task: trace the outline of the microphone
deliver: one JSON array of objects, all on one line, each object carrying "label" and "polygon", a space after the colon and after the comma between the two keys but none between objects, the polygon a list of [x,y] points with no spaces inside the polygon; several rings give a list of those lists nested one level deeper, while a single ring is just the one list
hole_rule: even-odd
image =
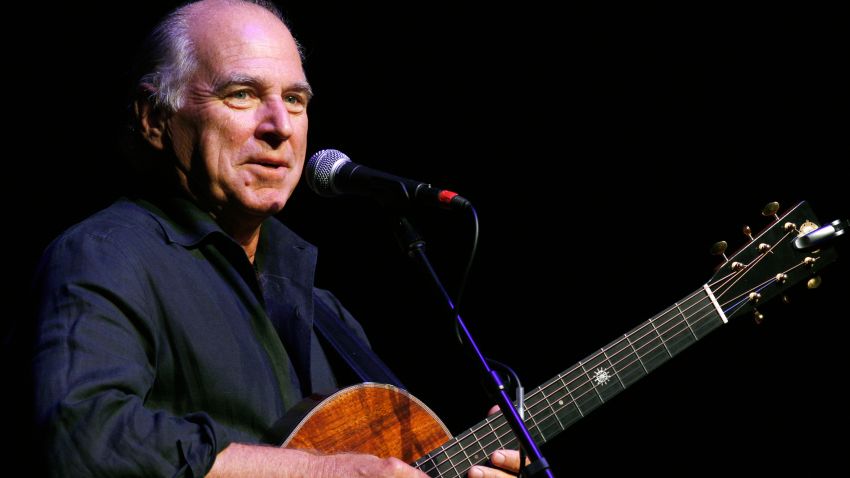
[{"label": "microphone", "polygon": [[429,184],[396,176],[353,163],[348,156],[338,150],[327,149],[316,152],[309,160],[305,169],[307,186],[321,196],[331,197],[343,194],[351,194],[375,197],[381,201],[407,202],[414,201],[435,204],[445,209],[465,209],[471,207],[471,203],[466,199],[451,191],[433,187]]}]

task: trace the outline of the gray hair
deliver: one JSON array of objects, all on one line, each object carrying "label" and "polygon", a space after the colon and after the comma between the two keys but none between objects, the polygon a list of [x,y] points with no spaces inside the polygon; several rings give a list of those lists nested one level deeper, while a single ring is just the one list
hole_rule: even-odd
[{"label": "gray hair", "polygon": [[[172,112],[177,111],[183,104],[185,86],[197,67],[196,49],[189,33],[189,25],[193,7],[199,2],[193,2],[184,5],[171,12],[156,26],[147,39],[144,52],[143,73],[137,83],[137,87],[149,90],[154,106]],[[288,24],[280,10],[268,0],[224,0],[227,5],[252,4],[260,7],[271,13],[289,28]],[[299,53],[303,57],[303,50],[296,40]]]}]

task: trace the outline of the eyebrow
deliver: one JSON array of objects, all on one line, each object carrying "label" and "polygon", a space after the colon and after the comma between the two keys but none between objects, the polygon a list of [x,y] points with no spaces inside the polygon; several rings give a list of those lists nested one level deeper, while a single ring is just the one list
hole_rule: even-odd
[{"label": "eyebrow", "polygon": [[[255,76],[238,73],[234,73],[214,83],[212,89],[216,94],[220,94],[226,90],[234,86],[249,86],[259,90],[263,89],[265,82]],[[305,81],[298,81],[287,86],[284,91],[296,91],[306,96],[308,100],[312,98],[314,94],[312,89],[309,83]]]}]

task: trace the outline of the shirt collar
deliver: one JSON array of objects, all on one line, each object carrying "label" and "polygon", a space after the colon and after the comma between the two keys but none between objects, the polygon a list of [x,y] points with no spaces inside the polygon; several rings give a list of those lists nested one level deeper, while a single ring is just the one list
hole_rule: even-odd
[{"label": "shirt collar", "polygon": [[[313,286],[317,255],[316,247],[305,241],[279,221],[270,217],[262,223],[256,259],[257,270],[262,274],[269,274],[273,276],[284,277],[309,287]],[[240,247],[228,234],[224,232],[211,216],[188,199],[180,197],[173,197],[153,202],[142,200],[141,205],[150,212],[155,221],[160,225],[168,242],[175,243],[187,248],[197,247],[212,235],[221,235]],[[267,260],[271,257],[276,260]]]},{"label": "shirt collar", "polygon": [[153,217],[161,226],[168,242],[174,243],[187,247],[194,247],[201,243],[209,236],[216,233],[229,237],[219,226],[209,214],[203,211],[188,199],[180,197],[171,197],[166,199],[159,199],[155,202],[141,201],[141,205],[151,213]]}]

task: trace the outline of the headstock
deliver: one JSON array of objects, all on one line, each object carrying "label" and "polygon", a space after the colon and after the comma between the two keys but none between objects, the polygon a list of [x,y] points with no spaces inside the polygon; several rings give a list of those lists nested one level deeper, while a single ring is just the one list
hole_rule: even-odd
[{"label": "headstock", "polygon": [[776,218],[768,228],[754,236],[749,227],[744,226],[744,232],[750,239],[749,243],[730,257],[725,254],[726,242],[714,244],[712,253],[723,257],[725,261],[708,283],[726,316],[731,318],[752,312],[757,322],[763,318],[756,307],[779,295],[796,283],[809,280],[809,287],[819,284],[818,271],[837,259],[834,247],[799,251],[793,244],[796,239],[817,229],[821,226],[808,203],[801,202],[781,216],[777,215],[779,207],[775,202],[767,205],[761,214]]}]

